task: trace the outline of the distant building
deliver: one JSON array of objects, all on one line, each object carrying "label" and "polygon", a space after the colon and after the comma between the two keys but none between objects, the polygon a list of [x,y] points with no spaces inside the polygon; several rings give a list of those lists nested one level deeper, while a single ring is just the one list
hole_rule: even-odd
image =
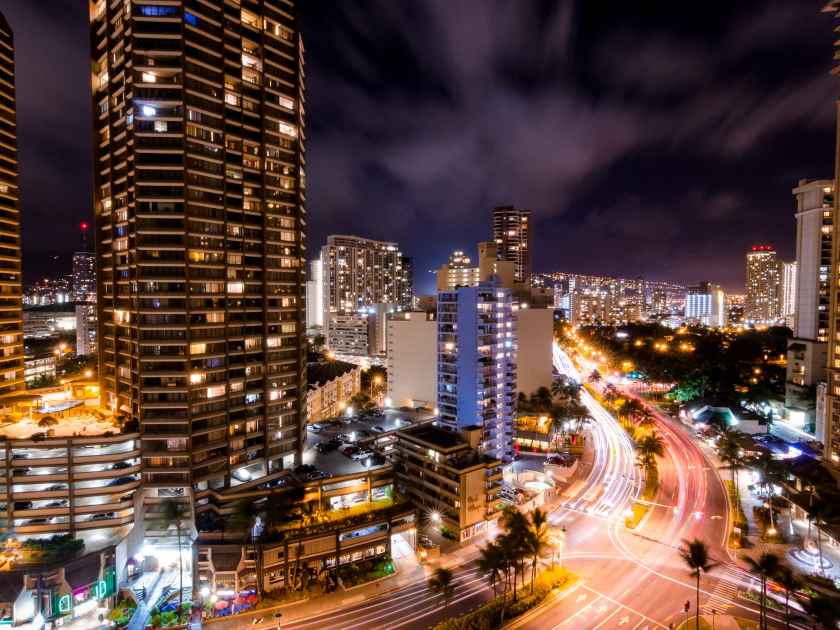
[{"label": "distant building", "polygon": [[357,313],[350,313],[346,314],[333,314],[330,319],[328,331],[328,347],[337,354],[349,357],[369,357],[369,342],[368,319],[367,314]]},{"label": "distant building", "polygon": [[779,265],[780,287],[779,291],[780,295],[780,317],[785,326],[793,329],[795,316],[796,302],[797,266],[797,261],[787,262],[781,261]]},{"label": "distant building", "polygon": [[746,294],[725,294],[726,302],[727,324],[731,326],[737,326],[744,323],[745,316]]},{"label": "distant building", "polygon": [[95,254],[91,252],[77,252],[73,254],[72,265],[72,277],[71,275],[73,300],[78,303],[96,303],[96,297]]},{"label": "distant building", "polygon": [[76,352],[76,356],[86,356],[96,353],[96,343],[97,321],[96,307],[95,303],[77,303],[75,307]]},{"label": "distant building", "polygon": [[324,324],[324,298],[323,267],[321,259],[317,259],[310,262],[309,267],[309,275],[306,284],[306,322],[307,330],[323,330]]},{"label": "distant building", "polygon": [[37,355],[25,355],[24,368],[25,379],[27,386],[31,386],[41,379],[50,379],[56,377],[56,357],[52,352],[49,352]]},{"label": "distant building", "polygon": [[361,370],[359,366],[341,361],[326,361],[307,364],[307,378],[308,388],[306,400],[307,423],[319,422],[325,419],[337,417],[347,409],[350,398],[361,390]]},{"label": "distant building", "polygon": [[459,432],[444,429],[428,424],[398,431],[394,456],[397,487],[431,515],[432,521],[448,528],[462,542],[486,531],[490,522],[497,517],[499,497],[502,487],[502,461],[482,453],[483,429],[479,426],[466,427]]},{"label": "distant building", "polygon": [[727,323],[725,303],[725,295],[720,286],[709,282],[702,282],[697,285],[689,287],[685,298],[685,318],[688,323],[696,323],[709,327],[723,327]]},{"label": "distant building", "polygon": [[776,324],[781,315],[780,300],[780,282],[779,267],[774,248],[769,245],[755,245],[746,255],[746,293],[745,316],[748,322],[755,324]]},{"label": "distant building", "polygon": [[516,366],[517,391],[530,395],[541,387],[550,388],[553,381],[553,353],[552,346],[554,335],[554,309],[536,308],[520,308],[514,311],[515,333],[517,347]]},{"label": "distant building", "polygon": [[479,280],[479,271],[478,267],[473,265],[471,258],[465,254],[462,250],[455,250],[450,256],[448,262],[437,270],[437,291],[452,290],[461,286],[475,286]]},{"label": "distant building", "polygon": [[514,325],[510,290],[491,282],[438,294],[438,405],[440,422],[455,432],[476,424],[483,429],[479,450],[493,457],[508,460],[512,457],[512,433],[516,407],[517,378],[516,373],[516,331]]},{"label": "distant building", "polygon": [[493,209],[493,240],[498,247],[497,256],[499,260],[514,263],[514,282],[525,284],[530,282],[532,271],[532,256],[533,228],[531,224],[531,211],[508,206],[500,206]]},{"label": "distant building", "polygon": [[437,323],[433,315],[422,312],[406,312],[400,316],[387,320],[387,342],[387,394],[388,402],[395,407],[406,406],[421,406],[435,407],[437,403]]},{"label": "distant building", "polygon": [[23,311],[24,333],[25,338],[42,339],[55,337],[63,333],[73,333],[76,329],[76,318],[75,307],[70,303],[28,308]]}]

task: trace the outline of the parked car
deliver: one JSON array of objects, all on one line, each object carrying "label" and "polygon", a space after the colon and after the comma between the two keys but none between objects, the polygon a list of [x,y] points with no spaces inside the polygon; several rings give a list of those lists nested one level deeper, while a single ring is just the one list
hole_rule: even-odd
[{"label": "parked car", "polygon": [[314,423],[313,424],[309,424],[308,426],[311,431],[315,433],[319,433],[323,428],[322,424]]},{"label": "parked car", "polygon": [[16,501],[13,505],[13,510],[25,510],[32,509],[33,504],[32,501]]},{"label": "parked car", "polygon": [[423,547],[430,548],[435,546],[433,542],[428,536],[423,535],[421,536],[420,536],[418,540],[419,544]]},{"label": "parked car", "polygon": [[59,500],[53,501],[49,503],[44,507],[48,508],[60,508],[68,506],[68,501],[65,499],[61,499]]},{"label": "parked car", "polygon": [[373,456],[375,454],[371,451],[365,450],[361,450],[351,454],[351,459],[356,461],[360,461],[368,458]]},{"label": "parked car", "polygon": [[353,454],[359,452],[360,448],[352,444],[343,444],[339,449],[341,453],[351,458]]},{"label": "parked car", "polygon": [[128,484],[136,481],[135,477],[122,477],[113,480],[108,483],[107,486],[116,486]]},{"label": "parked car", "polygon": [[314,472],[317,468],[313,465],[309,464],[301,464],[294,469],[295,474],[304,475],[308,473]]},{"label": "parked car", "polygon": [[35,518],[34,519],[30,519],[24,523],[26,524],[24,525],[40,525],[49,524],[49,519],[45,518]]},{"label": "parked car", "polygon": [[62,491],[67,489],[65,485],[61,484],[54,484],[45,488],[44,491],[53,492],[58,491]]},{"label": "parked car", "polygon": [[111,467],[111,470],[118,470],[123,469],[130,468],[135,464],[133,464],[129,462],[121,461],[123,462],[118,462],[114,463]]},{"label": "parked car", "polygon": [[98,513],[93,515],[90,520],[92,521],[107,520],[116,518],[116,514],[113,512],[109,512],[107,513]]},{"label": "parked car", "polygon": [[379,433],[384,433],[385,431],[385,429],[381,426],[377,425],[372,428],[373,431]]}]

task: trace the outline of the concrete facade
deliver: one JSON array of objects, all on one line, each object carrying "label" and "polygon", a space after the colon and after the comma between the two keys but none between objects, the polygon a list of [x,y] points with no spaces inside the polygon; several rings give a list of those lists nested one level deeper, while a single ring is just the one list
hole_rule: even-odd
[{"label": "concrete facade", "polygon": [[387,397],[393,406],[436,405],[437,393],[437,323],[433,318],[422,312],[411,312],[387,321],[387,361],[388,383]]},{"label": "concrete facade", "polygon": [[553,337],[554,313],[552,309],[525,308],[517,310],[514,315],[517,345],[517,391],[522,392],[527,395],[533,393],[540,387],[550,387],[553,380],[552,345]]}]

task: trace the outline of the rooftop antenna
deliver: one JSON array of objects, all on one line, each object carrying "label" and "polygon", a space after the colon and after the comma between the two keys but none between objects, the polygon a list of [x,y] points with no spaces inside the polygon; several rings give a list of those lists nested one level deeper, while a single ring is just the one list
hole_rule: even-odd
[{"label": "rooftop antenna", "polygon": [[88,234],[89,224],[83,220],[80,224],[80,227],[82,235],[82,251],[88,252]]}]

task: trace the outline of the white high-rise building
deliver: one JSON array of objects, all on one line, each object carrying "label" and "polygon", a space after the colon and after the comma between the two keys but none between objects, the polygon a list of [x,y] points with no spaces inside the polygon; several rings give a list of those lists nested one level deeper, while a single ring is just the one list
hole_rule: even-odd
[{"label": "white high-rise building", "polygon": [[500,287],[497,282],[486,282],[474,287],[465,287],[438,293],[438,371],[438,388],[437,397],[440,421],[445,426],[456,432],[475,426],[483,428],[478,449],[491,456],[509,461],[513,454],[512,433],[516,410],[517,380],[517,342],[510,289]]},{"label": "white high-rise building", "polygon": [[425,405],[433,408],[436,404],[437,392],[437,323],[434,318],[423,312],[405,312],[387,320],[387,388],[387,404],[396,407]]},{"label": "white high-rise building", "polygon": [[786,326],[793,328],[795,319],[796,301],[797,267],[797,261],[787,262],[782,261],[780,264],[780,302],[781,318]]},{"label": "white high-rise building", "polygon": [[324,323],[324,301],[323,268],[322,262],[319,258],[310,262],[309,269],[309,277],[306,283],[306,325],[308,330],[323,329]]}]

